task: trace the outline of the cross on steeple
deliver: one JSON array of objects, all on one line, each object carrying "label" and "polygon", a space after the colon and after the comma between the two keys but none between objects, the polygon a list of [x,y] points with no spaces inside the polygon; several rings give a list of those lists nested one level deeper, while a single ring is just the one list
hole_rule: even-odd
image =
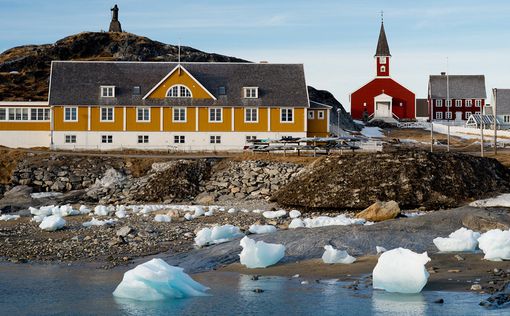
[{"label": "cross on steeple", "polygon": [[380,11],[381,17],[381,23],[384,23],[384,11],[382,10]]}]

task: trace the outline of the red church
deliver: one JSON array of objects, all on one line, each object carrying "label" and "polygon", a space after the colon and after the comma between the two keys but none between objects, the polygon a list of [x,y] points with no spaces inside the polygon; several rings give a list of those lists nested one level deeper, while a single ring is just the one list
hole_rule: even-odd
[{"label": "red church", "polygon": [[383,22],[382,22],[375,56],[376,64],[376,77],[372,80],[351,94],[350,98],[351,106],[351,114],[353,119],[369,121],[374,120],[382,120],[391,123],[395,123],[401,120],[412,120],[416,118],[416,109],[415,94],[394,80],[390,76],[390,60],[391,56],[389,47],[386,36]]}]

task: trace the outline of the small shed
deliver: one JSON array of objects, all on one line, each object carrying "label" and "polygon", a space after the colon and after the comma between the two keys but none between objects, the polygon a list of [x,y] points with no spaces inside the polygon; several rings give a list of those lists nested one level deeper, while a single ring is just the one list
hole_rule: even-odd
[{"label": "small shed", "polygon": [[[488,115],[484,114],[484,115],[476,113],[475,114],[471,114],[466,122],[466,127],[475,128],[480,128],[482,124],[484,128],[493,128],[494,120],[494,115]],[[500,123],[498,119],[496,117],[496,125],[499,130],[501,124]]]}]

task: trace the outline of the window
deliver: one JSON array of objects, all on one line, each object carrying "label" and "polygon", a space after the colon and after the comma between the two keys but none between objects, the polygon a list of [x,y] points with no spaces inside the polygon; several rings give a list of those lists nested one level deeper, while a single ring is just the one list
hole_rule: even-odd
[{"label": "window", "polygon": [[475,107],[481,107],[482,101],[483,100],[475,100]]},{"label": "window", "polygon": [[134,86],[133,89],[133,95],[141,95],[141,87],[139,86]]},{"label": "window", "polygon": [[138,107],[137,110],[137,122],[149,122],[150,120],[150,108],[146,107]]},{"label": "window", "polygon": [[100,107],[101,115],[100,121],[104,122],[107,121],[111,122],[114,121],[114,108],[112,107]]},{"label": "window", "polygon": [[244,87],[244,97],[247,98],[258,98],[258,87]]},{"label": "window", "polygon": [[209,108],[209,122],[222,122],[222,108]]},{"label": "window", "polygon": [[471,117],[472,112],[465,112],[465,118],[466,120],[469,119],[470,115]]},{"label": "window", "polygon": [[30,120],[35,121],[40,121],[49,120],[49,114],[50,109],[36,108],[31,108],[30,111]]},{"label": "window", "polygon": [[101,97],[115,97],[115,87],[113,86],[101,86]]},{"label": "window", "polygon": [[386,67],[385,66],[381,66],[380,68],[380,72],[385,72],[386,71]]},{"label": "window", "polygon": [[65,143],[76,143],[76,135],[65,135]]},{"label": "window", "polygon": [[220,86],[218,89],[218,94],[221,95],[226,95],[226,90],[225,86]]},{"label": "window", "polygon": [[113,136],[111,135],[102,135],[101,138],[101,142],[104,143],[109,143],[109,144],[113,143]]},{"label": "window", "polygon": [[186,86],[182,85],[173,85],[167,92],[167,97],[178,98],[191,98],[192,96],[191,92]]},{"label": "window", "polygon": [[64,110],[64,121],[78,121],[77,116],[77,107],[65,107]]},{"label": "window", "polygon": [[256,108],[246,108],[245,111],[245,122],[255,123],[258,122],[258,109]]},{"label": "window", "polygon": [[138,143],[140,144],[149,143],[149,136],[147,135],[138,135]]},{"label": "window", "polygon": [[281,122],[293,122],[293,109],[287,108],[282,108],[281,111]]},{"label": "window", "polygon": [[324,111],[318,111],[318,118],[319,120],[323,120],[324,118]]},{"label": "window", "polygon": [[314,111],[308,111],[308,118],[309,120],[313,120],[314,118]]},{"label": "window", "polygon": [[446,100],[446,107],[451,107],[452,103],[452,100]]},{"label": "window", "polygon": [[452,118],[452,112],[448,111],[446,112],[445,113],[445,117],[447,120],[451,120]]},{"label": "window", "polygon": [[442,107],[443,105],[443,100],[438,100],[434,101],[436,102],[436,107]]},{"label": "window", "polygon": [[186,122],[186,108],[173,108],[173,122]]},{"label": "window", "polygon": [[455,106],[458,107],[462,107],[462,100],[455,100]]},{"label": "window", "polygon": [[174,138],[174,143],[177,144],[184,144],[185,142],[185,136],[181,135],[175,135]]},{"label": "window", "polygon": [[472,100],[466,100],[465,103],[466,108],[467,107],[471,107],[472,105]]},{"label": "window", "polygon": [[213,144],[220,144],[221,142],[221,136],[210,136],[210,143]]},{"label": "window", "polygon": [[7,114],[6,116],[7,111],[8,110],[4,108],[0,108],[0,120],[4,121],[5,120],[7,119]]},{"label": "window", "polygon": [[504,115],[503,118],[504,123],[510,123],[510,115]]},{"label": "window", "polygon": [[246,136],[246,142],[252,142],[258,139],[257,138],[256,136],[255,136]]},{"label": "window", "polygon": [[27,108],[9,108],[8,111],[8,119],[11,121],[28,121],[29,119],[29,109]]},{"label": "window", "polygon": [[482,112],[478,111],[474,113],[480,115],[481,113]]},{"label": "window", "polygon": [[436,119],[443,119],[443,113],[441,112],[436,112]]}]

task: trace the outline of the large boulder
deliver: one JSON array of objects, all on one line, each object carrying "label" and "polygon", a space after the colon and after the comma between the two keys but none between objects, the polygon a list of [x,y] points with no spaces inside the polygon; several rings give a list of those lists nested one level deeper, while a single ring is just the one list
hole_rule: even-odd
[{"label": "large boulder", "polygon": [[356,215],[357,218],[362,218],[368,221],[377,222],[396,218],[400,214],[400,210],[399,205],[395,201],[383,202],[378,201],[373,204],[364,210]]}]

